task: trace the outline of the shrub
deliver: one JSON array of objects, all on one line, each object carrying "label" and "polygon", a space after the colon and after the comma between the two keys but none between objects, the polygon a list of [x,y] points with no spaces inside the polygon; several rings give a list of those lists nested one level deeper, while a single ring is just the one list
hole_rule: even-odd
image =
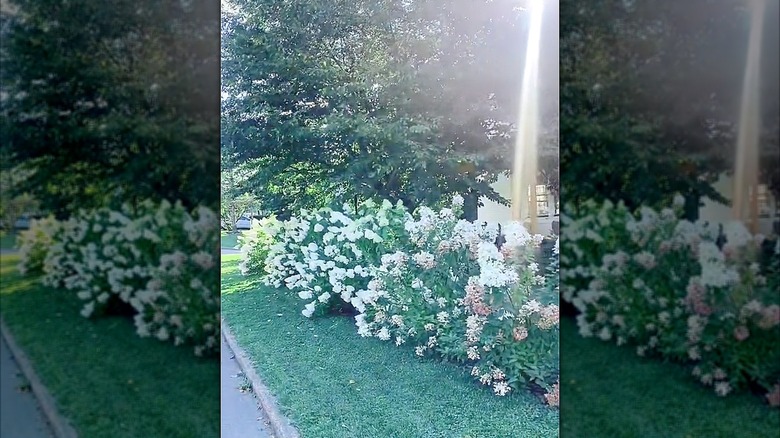
[{"label": "shrub", "polygon": [[[413,345],[418,356],[433,354],[468,366],[479,382],[491,386],[496,395],[505,395],[514,389],[531,381],[547,389],[550,404],[557,404],[558,334],[557,281],[550,281],[548,290],[543,289],[545,278],[534,258],[542,236],[532,236],[519,224],[512,224],[506,228],[506,242],[500,251],[496,244],[498,225],[480,225],[457,219],[461,212],[463,198],[455,197],[452,206],[437,211],[421,206],[413,217],[399,204],[365,202],[356,209],[344,206],[344,213],[329,209],[307,212],[282,223],[270,222],[262,229],[271,245],[253,245],[246,252],[242,263],[248,273],[262,273],[252,258],[267,251],[264,280],[267,284],[288,289],[307,302],[302,312],[307,317],[330,310],[357,310],[356,325],[361,336],[375,336],[382,340]],[[548,269],[550,278],[557,278],[557,260],[551,260]],[[557,256],[557,242],[553,253]]]},{"label": "shrub", "polygon": [[241,261],[239,265],[240,272],[245,275],[251,272],[261,273],[266,271],[265,264],[275,237],[281,232],[282,222],[273,216],[257,221],[252,220],[252,228],[243,234],[239,239],[241,254]]},{"label": "shrub", "polygon": [[[576,275],[561,277],[566,284],[567,296],[579,310],[578,325],[582,336],[596,336],[606,341],[613,340],[619,345],[633,343],[639,355],[653,354],[690,364],[694,376],[722,396],[749,383],[759,384],[767,391],[770,402],[775,398],[775,386],[780,380],[780,351],[776,344],[780,331],[780,309],[776,293],[777,271],[762,269],[759,259],[762,236],[751,236],[740,222],[727,224],[721,237],[717,228],[704,222],[693,223],[683,220],[670,208],[659,213],[643,207],[637,219],[622,209],[617,215],[612,205],[606,204],[601,210],[572,222],[576,230],[593,225],[593,232],[573,233],[578,238],[564,244],[568,257],[562,259]],[[600,234],[604,228],[612,228],[614,235],[625,235],[624,240],[617,242],[583,237],[587,233]]]},{"label": "shrub", "polygon": [[325,209],[312,212],[302,211],[300,215],[282,223],[280,229],[275,232],[265,263],[265,283],[277,287],[284,287],[308,302],[301,312],[306,316],[329,311],[348,311],[362,306],[362,300],[369,292],[367,288],[371,275],[372,267],[378,265],[382,255],[394,251],[404,240],[405,232],[403,226],[408,214],[399,201],[394,207],[388,200],[378,205],[370,200],[360,204],[356,210],[345,203],[343,212]]},{"label": "shrub", "polygon": [[365,300],[367,307],[355,318],[359,334],[393,342],[397,345],[412,344],[418,356],[433,354],[468,366],[475,378],[502,396],[530,381],[552,391],[558,373],[558,308],[556,304],[543,305],[536,299],[543,280],[533,259],[533,249],[541,242],[541,236],[530,236],[519,223],[507,226],[507,240],[500,251],[495,244],[498,228],[493,225],[479,225],[456,219],[460,206],[455,204],[452,210],[446,209],[438,213],[426,208],[420,208],[418,220],[407,222],[406,228],[410,233],[410,245],[402,251],[385,255],[369,288],[372,295]]},{"label": "shrub", "polygon": [[61,224],[52,235],[52,243],[44,257],[42,282],[52,287],[59,287],[73,292],[83,303],[81,314],[87,318],[103,314],[119,303],[134,309],[137,333],[141,336],[155,336],[162,340],[171,340],[176,344],[194,344],[196,354],[212,354],[219,349],[219,293],[212,285],[218,285],[219,267],[215,255],[219,247],[219,229],[216,214],[201,206],[192,215],[180,204],[144,202],[134,207],[126,205],[119,212],[104,208],[92,211],[83,211]]},{"label": "shrub", "polygon": [[[625,228],[627,236],[618,247],[604,252],[599,262],[594,262],[585,270],[591,279],[586,288],[578,290],[570,299],[580,312],[578,319],[581,334],[587,337],[596,335],[604,340],[615,339],[619,346],[631,339],[642,344],[647,344],[667,355],[678,356],[685,353],[679,350],[679,339],[659,339],[656,332],[660,323],[665,327],[679,323],[683,310],[677,306],[680,290],[684,290],[690,277],[698,272],[698,266],[690,251],[700,233],[691,229],[692,224],[679,221],[672,210],[666,210],[660,215],[649,209],[642,209],[639,220],[627,215],[611,222],[611,226]],[[671,332],[677,331],[669,326]]]},{"label": "shrub", "polygon": [[120,212],[112,211],[108,209],[100,209],[90,212],[82,212],[68,220],[56,237],[57,242],[46,257],[43,282],[54,287],[63,287],[72,292],[83,301],[82,314],[86,317],[103,313],[110,302],[116,301],[111,297],[115,295],[127,303],[135,290],[124,282],[139,276],[145,278],[148,274],[146,267],[138,266],[138,254],[132,243],[134,236],[120,237],[125,235],[121,231],[131,220]]},{"label": "shrub", "polygon": [[21,232],[17,244],[19,248],[20,255],[19,270],[21,274],[38,275],[43,273],[44,263],[48,250],[54,242],[54,237],[58,232],[61,224],[52,216],[38,220],[32,220],[29,229]]},{"label": "shrub", "polygon": [[214,286],[219,284],[220,272],[219,259],[214,256],[220,245],[220,233],[217,214],[201,206],[192,214],[174,215],[170,223],[172,230],[181,230],[183,235],[171,241],[179,242],[178,249],[166,248],[167,252],[160,256],[159,263],[152,267],[150,279],[145,288],[136,295],[138,302],[133,304],[139,311],[135,319],[139,336],[153,335],[162,341],[170,339],[177,345],[193,344],[196,355],[213,354],[219,351],[220,321],[220,292]]},{"label": "shrub", "polygon": [[[576,217],[561,213],[561,225],[564,232],[562,236],[560,260],[561,264],[561,298],[566,301],[572,302],[576,293],[588,287],[594,276],[592,270],[601,263],[604,255],[613,252],[630,239],[625,224],[632,214],[623,203],[614,204],[606,200],[601,206],[592,201],[586,201],[577,211]],[[572,206],[568,205],[564,211],[573,211]]]},{"label": "shrub", "polygon": [[727,243],[720,249],[713,241],[702,241],[698,249],[698,258],[701,265],[701,275],[690,278],[684,303],[689,314],[688,322],[687,343],[689,358],[695,362],[694,374],[706,385],[712,385],[719,395],[725,395],[735,388],[743,387],[751,381],[758,383],[770,393],[776,382],[780,382],[780,350],[776,341],[780,338],[780,307],[776,289],[771,288],[770,283],[776,283],[775,272],[761,272],[758,258],[762,236],[751,236],[741,223],[733,223],[726,227]]}]

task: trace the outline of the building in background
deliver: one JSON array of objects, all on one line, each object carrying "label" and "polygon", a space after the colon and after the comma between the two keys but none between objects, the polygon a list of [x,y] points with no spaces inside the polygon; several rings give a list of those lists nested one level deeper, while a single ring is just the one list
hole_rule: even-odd
[{"label": "building in background", "polygon": [[[765,235],[778,234],[778,223],[780,223],[780,205],[769,190],[765,184],[759,184],[757,195],[758,210],[759,214],[758,221],[758,233]],[[730,205],[723,205],[709,199],[705,199],[699,211],[699,215],[700,219],[715,223],[725,223],[732,219],[732,209]],[[734,186],[733,181],[733,176],[729,175],[723,174],[713,186],[720,193],[727,199],[732,199]]]},{"label": "building in background", "polygon": [[[548,235],[553,233],[553,223],[559,221],[559,203],[545,185],[536,185],[536,197],[538,218],[539,232],[544,235]],[[481,200],[484,205],[478,208],[477,219],[480,222],[487,222],[504,224],[512,220],[511,210],[509,206],[505,206],[483,198]],[[502,196],[507,199],[511,199],[511,178],[501,175],[498,181],[491,186]],[[521,210],[524,217],[528,217],[529,205],[524,205]]]}]

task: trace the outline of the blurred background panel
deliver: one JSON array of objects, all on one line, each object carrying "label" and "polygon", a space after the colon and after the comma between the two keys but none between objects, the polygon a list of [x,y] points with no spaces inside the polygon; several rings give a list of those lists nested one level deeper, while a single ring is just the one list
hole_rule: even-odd
[{"label": "blurred background panel", "polygon": [[564,0],[560,4],[561,276],[562,310],[570,316],[561,322],[561,414],[562,436],[774,436],[780,422],[777,407],[780,402],[780,321],[778,317],[778,237],[780,94],[778,1],[726,1],[650,2],[607,0],[586,3]]},{"label": "blurred background panel", "polygon": [[215,1],[125,1],[102,3],[85,1],[3,0],[0,18],[0,234],[3,372],[2,436],[46,436],[71,432],[83,437],[219,437],[219,219],[220,5]]}]

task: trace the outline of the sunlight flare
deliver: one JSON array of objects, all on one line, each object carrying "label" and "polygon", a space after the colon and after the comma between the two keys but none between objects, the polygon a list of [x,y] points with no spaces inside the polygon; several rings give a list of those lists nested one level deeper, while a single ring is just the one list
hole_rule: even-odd
[{"label": "sunlight flare", "polygon": [[[544,7],[544,0],[534,0],[528,4],[528,11],[530,15],[530,23],[523,74],[518,121],[518,131],[516,139],[512,176],[512,194],[511,198],[512,220],[523,221],[526,210],[530,221],[529,226],[531,233],[536,233],[538,228],[537,207],[535,200],[538,146],[539,117],[539,90],[538,79],[540,59],[542,23]],[[524,200],[528,201],[528,208],[523,208]]]},{"label": "sunlight flare", "polygon": [[766,0],[751,0],[751,15],[750,36],[745,67],[736,152],[733,209],[733,216],[735,220],[745,221],[753,233],[757,232],[757,221],[758,213],[757,196],[759,161],[760,113],[760,62]]}]

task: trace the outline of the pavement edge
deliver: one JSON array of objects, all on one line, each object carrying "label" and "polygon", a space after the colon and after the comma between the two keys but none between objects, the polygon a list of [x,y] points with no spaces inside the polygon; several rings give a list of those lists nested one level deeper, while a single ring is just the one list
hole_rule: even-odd
[{"label": "pavement edge", "polygon": [[248,355],[238,344],[230,329],[223,318],[221,321],[221,332],[229,347],[231,349],[240,368],[249,381],[255,394],[256,395],[273,431],[275,438],[300,438],[300,434],[294,427],[288,419],[280,413],[276,400],[257,373],[252,365]]},{"label": "pavement edge", "polygon": [[2,317],[0,317],[0,331],[20,369],[31,386],[32,392],[38,401],[43,412],[57,438],[77,438],[78,436],[75,430],[68,421],[58,412],[54,399],[35,373],[29,360],[26,355],[16,342]]}]

